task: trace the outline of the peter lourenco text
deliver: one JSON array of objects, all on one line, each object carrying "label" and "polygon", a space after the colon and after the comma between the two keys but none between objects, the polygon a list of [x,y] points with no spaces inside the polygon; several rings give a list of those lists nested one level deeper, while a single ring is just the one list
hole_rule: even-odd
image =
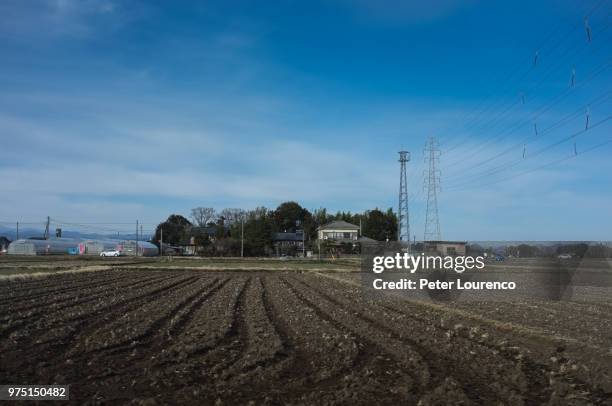
[{"label": "peter lourenco text", "polygon": [[375,273],[381,273],[386,270],[404,270],[413,273],[418,269],[430,270],[452,270],[458,273],[462,273],[466,270],[472,270],[474,269],[481,270],[485,268],[484,257],[460,256],[426,256],[423,252],[419,255],[414,256],[407,253],[396,253],[395,255],[389,256],[374,256],[372,270]]}]

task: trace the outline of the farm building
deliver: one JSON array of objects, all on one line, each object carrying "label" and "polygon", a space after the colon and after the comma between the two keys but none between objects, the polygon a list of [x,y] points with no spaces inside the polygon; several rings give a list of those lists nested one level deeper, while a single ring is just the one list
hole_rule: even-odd
[{"label": "farm building", "polygon": [[[147,257],[159,255],[159,250],[157,246],[149,242],[143,241],[138,241],[138,255]],[[136,249],[136,241],[132,240],[127,240],[121,241],[117,244],[117,249],[124,255],[132,256],[135,255]]]},{"label": "farm building", "polygon": [[301,254],[304,247],[304,234],[302,230],[298,230],[295,232],[285,232],[273,233],[272,238],[275,252],[277,256],[286,255],[292,255]]},{"label": "farm building", "polygon": [[118,241],[114,240],[97,240],[89,239],[83,241],[79,243],[79,255],[98,255],[104,251],[113,250],[117,249]]},{"label": "farm building", "polygon": [[455,241],[425,241],[425,252],[435,252],[441,255],[446,256],[466,256],[466,248],[467,242]]}]

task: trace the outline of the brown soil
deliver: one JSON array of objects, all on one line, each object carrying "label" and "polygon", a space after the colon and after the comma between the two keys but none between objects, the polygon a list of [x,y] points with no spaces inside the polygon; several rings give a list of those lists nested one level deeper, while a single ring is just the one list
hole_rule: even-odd
[{"label": "brown soil", "polygon": [[29,280],[0,282],[0,384],[71,384],[70,395],[73,403],[198,404],[374,404],[443,405],[447,404],[572,405],[611,404],[612,336],[610,302],[589,304],[552,302],[484,303],[457,306],[416,303],[391,295],[377,300],[362,294],[360,286],[314,273],[280,272],[234,272],[138,271],[133,270],[67,274]]}]

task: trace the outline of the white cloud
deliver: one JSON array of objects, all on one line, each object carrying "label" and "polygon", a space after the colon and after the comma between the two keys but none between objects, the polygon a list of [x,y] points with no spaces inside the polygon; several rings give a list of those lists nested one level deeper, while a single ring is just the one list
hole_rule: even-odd
[{"label": "white cloud", "polygon": [[[0,166],[3,194],[15,197],[15,201],[5,206],[3,219],[54,216],[68,220],[100,219],[112,222],[138,218],[147,222],[156,222],[173,212],[187,213],[192,205],[251,207],[262,205],[272,207],[285,200],[296,200],[311,208],[363,210],[377,206],[383,208],[396,205],[398,166],[396,161],[397,137],[387,135],[378,146],[367,134],[385,134],[395,128],[426,128],[431,115],[448,118],[435,123],[450,125],[465,113],[439,109],[433,113],[415,111],[414,116],[425,117],[424,123],[405,115],[393,122],[394,105],[376,120],[355,120],[348,126],[323,128],[318,132],[333,134],[333,145],[320,138],[310,143],[305,135],[314,130],[280,125],[261,111],[256,100],[241,100],[239,105],[221,98],[214,104],[202,99],[200,110],[203,116],[214,117],[213,124],[207,119],[192,121],[189,110],[172,108],[173,100],[139,106],[116,104],[108,114],[102,114],[108,101],[101,97],[90,105],[63,95],[60,99],[60,111],[81,105],[87,116],[96,119],[83,126],[71,126],[71,121],[40,119],[5,113],[0,116],[0,132],[11,137],[0,152],[4,166]],[[490,186],[452,190],[491,166],[469,169],[479,159],[494,155],[514,143],[492,143],[479,150],[478,159],[460,159],[470,155],[479,142],[468,136],[450,156],[442,155],[442,189],[439,200],[443,237],[462,239],[579,239],[577,230],[588,230],[593,238],[605,238],[604,222],[594,220],[593,212],[601,211],[609,201],[609,195],[596,192],[575,193],[576,185],[590,181],[583,174],[593,174],[610,163],[589,161],[579,170],[552,168]],[[412,233],[422,237],[425,193],[421,189],[423,163],[420,148],[424,137],[409,140],[413,156],[408,168],[411,200]],[[571,219],[571,228],[554,223],[573,207],[587,208],[591,212]],[[37,99],[43,112],[54,101],[52,96],[29,98],[24,94],[20,100],[27,106]],[[270,104],[295,109],[295,105],[275,98]],[[560,156],[554,151],[545,157],[546,162]],[[189,98],[179,102],[189,108]],[[517,171],[525,169],[522,162]],[[449,167],[447,162],[459,162]]]}]

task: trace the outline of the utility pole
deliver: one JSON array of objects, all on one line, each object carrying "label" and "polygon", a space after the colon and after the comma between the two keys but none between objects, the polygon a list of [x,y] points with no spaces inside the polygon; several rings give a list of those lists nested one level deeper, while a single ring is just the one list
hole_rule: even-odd
[{"label": "utility pole", "polygon": [[303,226],[302,233],[302,258],[305,258],[305,231]]},{"label": "utility pole", "polygon": [[164,228],[160,227],[160,253],[163,257],[163,229]]},{"label": "utility pole", "polygon": [[138,256],[139,252],[138,248],[139,236],[139,223],[137,219],[136,221],[136,241],[135,252],[135,256]]},{"label": "utility pole", "polygon": [[410,252],[410,231],[409,222],[408,199],[406,168],[406,163],[410,161],[410,153],[407,151],[399,151],[400,157],[399,161],[400,163],[400,181],[399,194],[398,217],[398,240],[400,243],[405,242],[407,243],[408,252]]},{"label": "utility pole", "polygon": [[429,137],[428,141],[425,148],[424,155],[426,161],[428,165],[428,170],[424,180],[424,186],[427,190],[426,222],[425,223],[424,241],[437,241],[441,240],[441,236],[438,212],[437,199],[437,193],[440,187],[440,171],[436,168],[440,155],[439,145],[437,140],[433,137]]},{"label": "utility pole", "polygon": [[241,257],[244,257],[244,216],[241,216]]},{"label": "utility pole", "polygon": [[16,240],[20,239],[19,238],[19,223],[17,220],[16,225]]}]

